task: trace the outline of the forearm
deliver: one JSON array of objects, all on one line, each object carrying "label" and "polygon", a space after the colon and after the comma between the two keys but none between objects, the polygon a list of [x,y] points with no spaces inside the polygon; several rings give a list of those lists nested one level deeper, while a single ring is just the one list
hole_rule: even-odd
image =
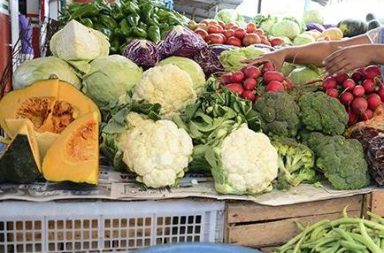
[{"label": "forearm", "polygon": [[382,44],[370,44],[372,45],[367,45],[367,50],[369,54],[371,57],[371,64],[373,64],[384,65],[384,45]]},{"label": "forearm", "polygon": [[284,57],[286,61],[299,64],[313,64],[318,66],[322,66],[323,60],[328,56],[337,50],[341,48],[350,46],[366,44],[371,46],[370,41],[366,35],[362,35],[356,37],[339,41],[327,41],[312,43],[307,45],[290,47],[283,49]]}]

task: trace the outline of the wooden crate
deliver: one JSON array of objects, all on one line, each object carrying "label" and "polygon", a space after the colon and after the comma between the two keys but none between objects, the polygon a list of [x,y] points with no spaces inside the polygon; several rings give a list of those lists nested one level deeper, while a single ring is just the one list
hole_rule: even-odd
[{"label": "wooden crate", "polygon": [[269,252],[272,248],[283,244],[298,233],[295,222],[299,222],[305,225],[309,225],[324,219],[335,219],[341,217],[343,208],[348,206],[348,212],[350,216],[360,217],[367,207],[366,203],[367,195],[359,195],[355,196],[328,200],[275,207],[259,205],[251,202],[229,202],[226,209],[225,242],[245,246],[262,249],[265,252]]},{"label": "wooden crate", "polygon": [[371,193],[371,198],[369,202],[369,209],[373,212],[383,217],[384,217],[384,190],[379,190],[381,191],[376,191]]}]

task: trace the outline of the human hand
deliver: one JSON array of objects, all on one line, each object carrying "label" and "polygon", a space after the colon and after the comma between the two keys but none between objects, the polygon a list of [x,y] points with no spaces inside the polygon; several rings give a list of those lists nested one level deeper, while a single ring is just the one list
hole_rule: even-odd
[{"label": "human hand", "polygon": [[338,50],[333,53],[324,59],[323,64],[328,75],[336,75],[344,73],[357,68],[369,65],[372,61],[372,48],[368,45],[361,45],[357,46],[344,47]]},{"label": "human hand", "polygon": [[253,65],[265,62],[273,62],[271,63],[275,66],[276,70],[280,70],[285,60],[286,55],[284,51],[285,50],[276,50],[276,51],[268,53],[265,54],[255,59],[244,62]]}]

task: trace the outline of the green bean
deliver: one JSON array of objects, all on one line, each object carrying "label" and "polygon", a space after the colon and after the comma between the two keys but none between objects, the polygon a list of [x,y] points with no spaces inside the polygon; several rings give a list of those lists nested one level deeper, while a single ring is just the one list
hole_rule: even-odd
[{"label": "green bean", "polygon": [[364,245],[357,243],[353,241],[353,242],[343,240],[339,242],[341,243],[340,244],[345,248],[349,250],[363,250],[367,249]]},{"label": "green bean", "polygon": [[370,217],[375,219],[378,223],[384,224],[384,217],[383,219],[380,215],[370,212],[371,211],[367,211],[367,213]]},{"label": "green bean", "polygon": [[366,241],[367,248],[374,253],[382,253],[381,249],[373,242],[371,237],[369,237],[369,236],[363,222],[361,221],[359,224],[359,225],[361,232],[362,235]]}]

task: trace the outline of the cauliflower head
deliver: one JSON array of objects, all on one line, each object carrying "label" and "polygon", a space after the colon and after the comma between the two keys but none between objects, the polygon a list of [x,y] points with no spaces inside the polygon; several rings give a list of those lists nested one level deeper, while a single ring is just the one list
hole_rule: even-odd
[{"label": "cauliflower head", "polygon": [[[278,155],[276,150],[272,145],[269,138],[265,134],[252,131],[247,126],[243,126],[234,131],[224,139],[221,145],[213,148],[213,154],[208,154],[208,160],[212,168],[212,172],[215,182],[215,187],[218,192],[226,194],[258,194],[272,189],[272,181],[278,176]],[[216,163],[211,159],[215,157]]]},{"label": "cauliflower head", "polygon": [[161,105],[161,113],[166,116],[176,113],[185,108],[187,105],[195,102],[197,98],[196,93],[193,88],[193,82],[189,74],[173,64],[168,64],[161,66],[157,66],[145,71],[143,77],[137,86],[135,86],[133,93],[133,99],[142,100],[153,104],[158,103]]},{"label": "cauliflower head", "polygon": [[135,115],[127,116],[134,120],[132,124],[133,128],[120,136],[119,141],[119,146],[123,151],[123,160],[129,170],[137,174],[137,180],[152,188],[156,188],[175,185],[178,179],[184,175],[184,171],[190,162],[193,149],[192,139],[184,129],[179,129],[173,121],[165,120],[160,120],[156,121],[148,120],[141,120]]}]

